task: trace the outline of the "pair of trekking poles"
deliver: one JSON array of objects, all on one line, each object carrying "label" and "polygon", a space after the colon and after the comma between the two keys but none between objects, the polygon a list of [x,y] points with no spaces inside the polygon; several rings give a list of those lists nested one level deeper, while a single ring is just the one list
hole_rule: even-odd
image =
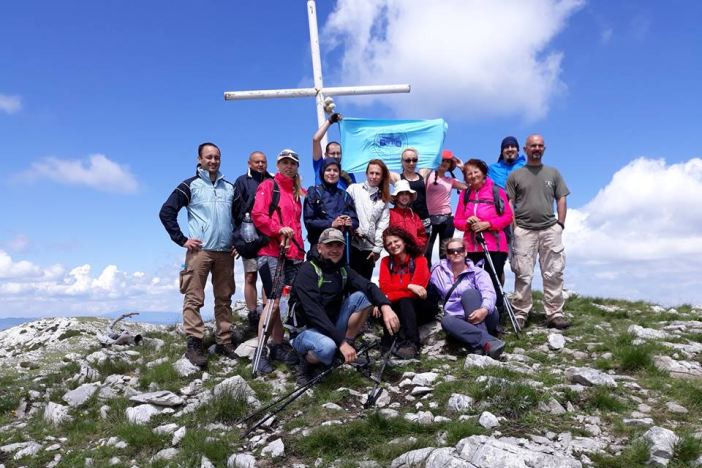
[{"label": "pair of trekking poles", "polygon": [[[319,383],[334,370],[344,364],[344,359],[337,359],[332,365],[302,385],[298,386],[291,391],[268,404],[254,411],[238,422],[245,424],[255,419],[257,422],[245,428],[244,437],[274,418],[279,413],[314,386]],[[396,346],[398,337],[394,338],[390,348],[383,356],[383,360],[379,370],[374,376],[369,369],[370,362],[369,351],[378,346],[378,342],[365,346],[357,351],[357,355],[366,357],[367,366],[355,366],[360,373],[372,381],[374,385],[367,395],[363,406],[365,410],[373,407],[383,392],[382,383],[382,376]]]},{"label": "pair of trekking poles", "polygon": [[493,261],[486,245],[486,241],[482,232],[478,232],[475,236],[476,239],[481,246],[489,265],[496,280],[495,283],[503,300],[503,305],[515,333],[518,338],[521,330],[510,301],[497,274]]}]

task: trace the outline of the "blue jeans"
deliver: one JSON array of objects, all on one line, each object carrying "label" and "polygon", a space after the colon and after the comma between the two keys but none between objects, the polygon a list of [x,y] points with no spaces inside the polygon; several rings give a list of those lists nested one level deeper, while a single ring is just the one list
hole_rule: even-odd
[{"label": "blue jeans", "polygon": [[[321,362],[327,365],[331,364],[338,348],[334,340],[315,329],[311,328],[307,328],[298,335],[292,342],[292,346],[301,356],[305,356],[308,352],[312,352]],[[358,291],[349,295],[343,302],[335,324],[335,328],[345,334],[347,329],[349,320],[352,314],[364,309],[372,305],[366,296],[363,292]]]}]

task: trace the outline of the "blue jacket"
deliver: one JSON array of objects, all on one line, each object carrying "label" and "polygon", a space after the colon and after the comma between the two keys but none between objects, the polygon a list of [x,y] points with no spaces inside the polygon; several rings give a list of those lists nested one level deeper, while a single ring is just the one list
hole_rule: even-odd
[{"label": "blue jacket", "polygon": [[159,216],[171,239],[180,246],[184,245],[188,238],[183,233],[178,225],[177,216],[181,208],[186,207],[188,215],[188,225],[190,237],[202,240],[202,249],[214,251],[230,251],[232,247],[234,186],[219,173],[215,182],[210,181],[209,173],[198,166],[195,176],[184,181],[176,187],[161,208]]},{"label": "blue jacket", "polygon": [[526,163],[526,159],[524,155],[519,155],[513,164],[508,164],[501,158],[495,163],[489,166],[488,171],[488,177],[492,179],[495,184],[504,189],[505,189],[508,176],[513,171],[523,167]]},{"label": "blue jacket", "polygon": [[[330,227],[335,218],[341,215],[351,216],[352,222],[352,234],[359,227],[359,223],[353,198],[337,184],[330,184],[323,182],[321,184],[309,187],[304,203],[303,214],[304,223],[307,230],[310,245],[316,244],[323,230]],[[327,166],[338,162],[328,157],[320,167],[320,176],[323,181],[323,173]]]}]

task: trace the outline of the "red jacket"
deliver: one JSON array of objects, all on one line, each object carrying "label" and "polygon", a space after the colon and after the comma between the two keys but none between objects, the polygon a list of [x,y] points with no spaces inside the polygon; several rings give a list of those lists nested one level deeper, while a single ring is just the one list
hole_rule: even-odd
[{"label": "red jacket", "polygon": [[409,208],[403,208],[395,207],[389,210],[390,214],[389,226],[397,226],[408,232],[414,239],[421,250],[424,251],[428,241],[425,228],[420,217]]},{"label": "red jacket", "polygon": [[[397,265],[393,259],[392,272],[390,266],[391,260],[391,256],[386,256],[381,261],[379,279],[379,285],[381,290],[388,298],[392,303],[404,298],[416,298],[417,296],[407,288],[407,284],[414,284],[426,288],[429,282],[430,274],[427,261],[424,256],[419,256],[409,260],[405,264]],[[411,267],[412,262],[415,270],[410,273]]]},{"label": "red jacket", "polygon": [[304,260],[304,242],[302,238],[301,220],[302,204],[300,200],[295,201],[293,193],[294,180],[279,173],[274,178],[279,187],[280,195],[278,205],[279,209],[269,216],[269,207],[272,199],[273,185],[273,180],[267,179],[260,183],[256,192],[256,197],[251,215],[255,226],[265,235],[271,238],[270,242],[259,250],[258,256],[279,256],[280,242],[278,235],[280,228],[284,226],[292,228],[294,232],[294,242],[290,243],[287,258],[299,260]]}]

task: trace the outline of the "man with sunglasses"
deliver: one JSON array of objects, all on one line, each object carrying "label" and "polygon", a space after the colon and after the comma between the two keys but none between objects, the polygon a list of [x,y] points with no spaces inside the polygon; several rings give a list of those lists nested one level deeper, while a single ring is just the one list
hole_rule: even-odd
[{"label": "man with sunglasses", "polygon": [[[312,148],[313,158],[313,171],[315,175],[315,185],[319,185],[321,181],[319,174],[322,164],[323,159],[330,158],[336,158],[341,164],[342,152],[341,146],[337,141],[332,141],[327,144],[324,153],[322,151],[321,142],[331,125],[340,121],[344,118],[338,113],[332,113],[328,120],[324,121],[313,136]],[[338,187],[342,190],[346,190],[348,186],[356,182],[355,176],[342,170],[339,177]]]}]

